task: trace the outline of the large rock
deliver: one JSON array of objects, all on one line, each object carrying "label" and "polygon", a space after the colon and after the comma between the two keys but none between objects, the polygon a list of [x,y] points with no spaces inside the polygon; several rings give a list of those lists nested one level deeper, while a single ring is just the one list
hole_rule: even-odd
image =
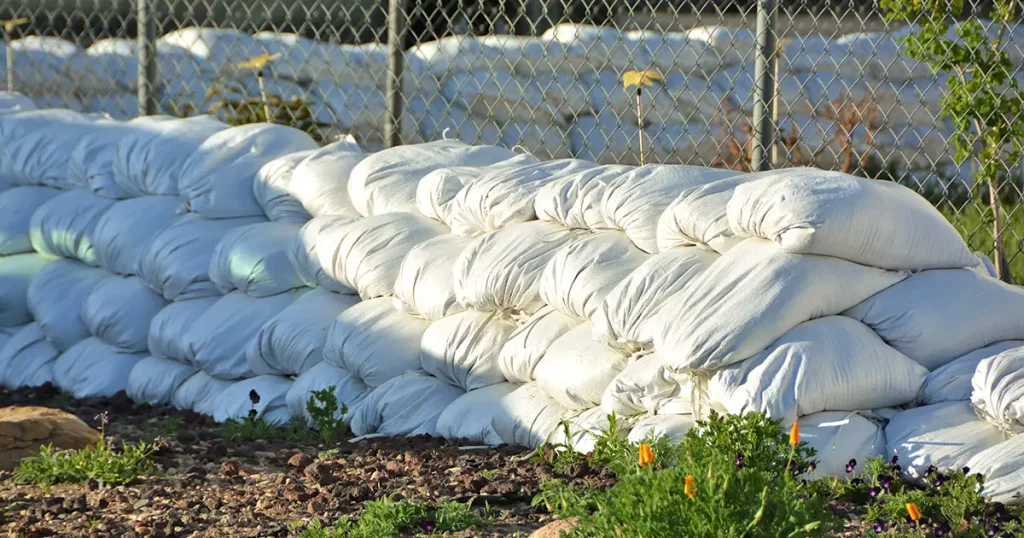
[{"label": "large rock", "polygon": [[37,454],[41,446],[49,444],[60,449],[80,449],[97,442],[101,436],[75,416],[61,410],[41,407],[0,407],[0,469],[13,470],[22,459]]},{"label": "large rock", "polygon": [[555,520],[534,532],[530,536],[530,538],[558,538],[564,534],[572,531],[576,524],[577,520],[576,518],[570,518],[565,520],[559,519]]}]

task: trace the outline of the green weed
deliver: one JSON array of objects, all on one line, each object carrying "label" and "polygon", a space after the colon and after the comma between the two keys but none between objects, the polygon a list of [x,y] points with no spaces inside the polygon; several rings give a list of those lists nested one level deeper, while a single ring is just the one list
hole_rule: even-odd
[{"label": "green weed", "polygon": [[315,427],[319,432],[324,444],[330,444],[344,436],[347,432],[347,427],[343,419],[348,412],[347,406],[343,403],[339,405],[335,392],[335,386],[331,386],[322,390],[314,391],[306,404],[306,408]]},{"label": "green weed", "polygon": [[[298,534],[299,538],[388,538],[410,532],[415,532],[431,535],[435,533],[462,531],[482,523],[484,519],[471,508],[471,502],[463,503],[452,501],[442,501],[436,504],[416,503],[405,500],[396,501],[391,496],[367,502],[357,521],[340,520],[330,527],[324,527],[320,520],[315,520],[306,525]],[[297,526],[292,528],[293,532],[300,530]]]}]

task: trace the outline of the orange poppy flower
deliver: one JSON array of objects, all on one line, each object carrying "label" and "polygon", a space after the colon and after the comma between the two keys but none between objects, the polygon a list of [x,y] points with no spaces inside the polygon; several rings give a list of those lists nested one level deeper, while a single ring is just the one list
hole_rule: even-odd
[{"label": "orange poppy flower", "polygon": [[920,520],[921,514],[916,504],[914,503],[907,503],[906,505],[909,515],[912,520],[916,522]]},{"label": "orange poppy flower", "polygon": [[641,467],[646,466],[651,463],[655,460],[655,456],[649,444],[643,442],[639,447],[639,451],[638,462]]},{"label": "orange poppy flower", "polygon": [[794,422],[791,428],[789,438],[789,444],[793,446],[799,445],[800,441],[800,430],[798,422]]},{"label": "orange poppy flower", "polygon": [[697,494],[694,479],[692,475],[687,475],[685,478],[684,493],[691,498],[695,498]]}]

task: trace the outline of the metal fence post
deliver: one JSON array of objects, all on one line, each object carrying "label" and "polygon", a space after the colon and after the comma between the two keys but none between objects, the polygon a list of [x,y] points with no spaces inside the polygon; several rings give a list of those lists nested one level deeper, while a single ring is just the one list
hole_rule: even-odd
[{"label": "metal fence post", "polygon": [[753,144],[750,167],[754,171],[771,170],[773,162],[771,158],[776,136],[776,127],[773,115],[773,105],[777,83],[775,79],[777,55],[777,37],[776,32],[777,0],[758,0],[757,9],[757,26],[756,35],[757,41],[755,73],[755,89],[753,115]]},{"label": "metal fence post", "polygon": [[138,91],[137,95],[139,110],[139,115],[154,115],[157,111],[155,90],[157,69],[156,62],[156,27],[155,18],[151,12],[151,3],[155,0],[136,0],[137,32]]},{"label": "metal fence post", "polygon": [[402,86],[404,63],[404,49],[403,44],[406,25],[404,9],[404,0],[389,0],[388,19],[388,72],[386,82],[386,120],[384,128],[384,140],[387,147],[399,146],[402,142],[401,135],[403,103]]}]

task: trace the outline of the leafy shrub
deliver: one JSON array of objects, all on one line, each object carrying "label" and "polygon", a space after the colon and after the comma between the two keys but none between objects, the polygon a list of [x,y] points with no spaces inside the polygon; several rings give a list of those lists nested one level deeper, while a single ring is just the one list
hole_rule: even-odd
[{"label": "leafy shrub", "polygon": [[344,436],[347,432],[347,427],[344,421],[344,416],[349,412],[347,407],[343,402],[339,405],[335,392],[335,385],[322,390],[314,391],[306,404],[306,409],[325,444],[330,444]]},{"label": "leafy shrub", "polygon": [[330,527],[326,527],[318,520],[312,521],[298,534],[299,538],[388,538],[410,532],[420,532],[426,534],[461,531],[480,524],[484,520],[471,509],[471,502],[461,503],[450,501],[443,501],[435,505],[423,503],[416,503],[404,500],[396,501],[390,496],[373,501],[367,502],[357,521],[340,520]]}]

